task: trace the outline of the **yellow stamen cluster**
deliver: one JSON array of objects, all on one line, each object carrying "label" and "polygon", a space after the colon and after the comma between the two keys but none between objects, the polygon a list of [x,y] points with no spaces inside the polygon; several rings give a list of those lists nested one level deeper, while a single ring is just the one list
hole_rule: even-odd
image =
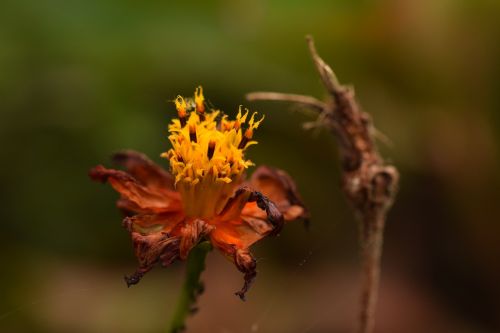
[{"label": "yellow stamen cluster", "polygon": [[235,120],[228,120],[227,116],[220,117],[220,111],[206,109],[202,88],[198,87],[195,92],[194,99],[179,96],[175,99],[175,103],[179,118],[173,120],[169,126],[171,149],[162,155],[169,159],[172,172],[175,177],[176,187],[183,197],[185,211],[189,215],[200,217],[210,217],[220,213],[225,204],[240,181],[245,169],[254,164],[249,160],[245,159],[244,152],[247,147],[258,142],[252,140],[253,132],[260,124],[264,117],[256,122],[254,113],[247,122],[249,111],[242,112],[241,106]]}]

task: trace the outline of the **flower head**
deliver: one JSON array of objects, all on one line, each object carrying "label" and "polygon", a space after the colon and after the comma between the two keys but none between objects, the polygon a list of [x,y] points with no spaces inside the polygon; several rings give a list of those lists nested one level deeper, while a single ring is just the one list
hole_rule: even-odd
[{"label": "flower head", "polygon": [[265,118],[239,109],[236,119],[230,120],[219,111],[207,108],[201,87],[198,87],[193,98],[177,97],[174,101],[179,118],[173,119],[168,129],[172,148],[160,155],[170,161],[170,173],[161,168],[141,153],[126,151],[114,155],[114,161],[127,171],[108,169],[100,165],[90,171],[91,179],[107,182],[121,195],[116,205],[126,213],[123,224],[131,234],[139,267],[135,273],[125,279],[128,285],[136,284],[158,261],[166,266],[178,259],[185,259],[191,249],[203,239],[207,239],[228,258],[245,274],[245,284],[238,294],[242,299],[256,275],[256,263],[249,251],[250,246],[266,236],[279,233],[284,222],[300,218],[307,218],[308,213],[301,201],[293,181],[284,171],[264,166],[259,167],[247,182],[244,174],[253,163],[244,157],[246,149],[257,142],[253,140],[254,132]]}]

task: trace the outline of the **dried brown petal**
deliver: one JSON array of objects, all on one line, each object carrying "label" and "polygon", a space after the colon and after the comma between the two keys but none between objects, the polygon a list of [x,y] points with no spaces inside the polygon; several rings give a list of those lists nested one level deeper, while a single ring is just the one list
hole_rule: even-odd
[{"label": "dried brown petal", "polygon": [[285,171],[267,166],[260,166],[252,175],[250,181],[250,185],[262,193],[274,202],[287,221],[294,220],[298,218],[308,219],[309,213],[307,209],[304,205],[293,180]]},{"label": "dried brown petal", "polygon": [[[108,182],[112,185],[114,189],[122,195],[122,199],[125,199],[137,206],[141,212],[147,211],[159,213],[164,212],[179,211],[181,208],[180,196],[177,192],[152,188],[147,187],[138,182],[135,178],[123,171],[106,168],[99,164],[89,172],[89,176],[94,180],[102,182]],[[127,207],[133,209],[132,204]]]},{"label": "dried brown petal", "polygon": [[145,273],[152,269],[157,262],[161,261],[164,266],[167,266],[179,257],[179,249],[180,241],[179,237],[172,237],[167,233],[162,232],[146,235],[141,235],[140,233],[132,231],[131,234],[135,252],[135,254],[139,262],[139,268],[132,275],[124,277],[128,286],[138,283]]},{"label": "dried brown petal", "polygon": [[213,226],[208,224],[202,220],[198,219],[192,221],[188,221],[185,225],[183,225],[179,232],[180,242],[180,259],[186,259],[191,249],[199,243],[202,238],[211,232],[214,228]]},{"label": "dried brown petal", "polygon": [[240,297],[241,300],[245,301],[245,296],[254,280],[257,274],[256,269],[256,262],[255,260],[248,250],[236,249],[234,255],[234,260],[235,264],[240,271],[244,274],[244,284],[240,291],[236,292],[235,294]]},{"label": "dried brown petal", "polygon": [[174,190],[174,180],[172,175],[164,169],[152,161],[144,154],[131,150],[124,150],[113,155],[113,161],[117,164],[123,166],[127,171],[129,173],[141,183],[149,187]]}]

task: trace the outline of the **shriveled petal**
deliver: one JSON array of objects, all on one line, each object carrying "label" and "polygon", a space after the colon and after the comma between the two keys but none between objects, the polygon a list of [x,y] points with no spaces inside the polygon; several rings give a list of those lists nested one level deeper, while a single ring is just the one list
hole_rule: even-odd
[{"label": "shriveled petal", "polygon": [[185,217],[182,211],[176,212],[171,212],[156,214],[138,214],[130,217],[126,217],[123,222],[124,226],[128,229],[145,235],[158,232],[170,233],[174,227],[184,221]]},{"label": "shriveled petal", "polygon": [[127,171],[130,174],[142,184],[148,187],[174,190],[174,179],[172,175],[164,169],[152,161],[144,154],[131,150],[124,150],[113,155],[113,161],[117,164],[124,167]]},{"label": "shriveled petal", "polygon": [[283,215],[285,220],[290,221],[299,218],[307,219],[309,216],[309,212],[305,207],[299,194],[296,185],[292,179],[285,171],[267,166],[260,166],[253,174],[250,180],[250,185],[257,190],[261,192],[274,202]]},{"label": "shriveled petal", "polygon": [[184,224],[178,229],[173,231],[173,234],[178,236],[180,239],[180,259],[186,259],[191,249],[199,243],[202,238],[211,232],[214,228],[213,226],[208,224],[204,221],[199,219],[188,221]]},{"label": "shriveled petal", "polygon": [[109,182],[115,190],[122,195],[122,199],[127,199],[131,204],[127,206],[132,210],[138,212],[144,212],[148,211],[157,213],[178,211],[182,208],[179,193],[166,189],[151,188],[141,184],[135,178],[123,171],[105,168],[101,164],[90,170],[89,176],[94,180],[102,182]]},{"label": "shriveled petal", "polygon": [[244,284],[241,290],[236,292],[235,294],[240,297],[241,300],[245,301],[245,296],[254,280],[257,274],[256,269],[256,261],[251,254],[247,249],[236,249],[234,256],[234,260],[237,267],[240,272],[244,273]]},{"label": "shriveled petal", "polygon": [[179,257],[180,237],[171,237],[168,233],[160,232],[147,235],[143,235],[135,231],[131,231],[131,235],[136,256],[139,262],[139,267],[131,276],[125,276],[125,281],[129,287],[132,285],[137,284],[146,273],[153,268],[156,263],[160,262],[165,266],[170,265],[173,261]]},{"label": "shriveled petal", "polygon": [[[126,217],[123,222],[124,227],[130,232],[132,239],[136,256],[139,262],[139,267],[132,275],[125,277],[128,286],[138,283],[143,276],[159,262],[164,266],[167,266],[177,259],[186,259],[191,249],[198,244],[200,240],[208,234],[214,227],[201,220],[186,220],[182,214],[157,214],[155,215],[137,215],[133,217]],[[157,222],[166,223],[161,230],[156,231],[153,226],[157,225]]]}]

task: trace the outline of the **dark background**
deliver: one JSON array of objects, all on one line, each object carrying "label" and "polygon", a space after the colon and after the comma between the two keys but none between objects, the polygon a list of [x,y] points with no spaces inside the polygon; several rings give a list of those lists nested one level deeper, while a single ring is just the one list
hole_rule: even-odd
[{"label": "dark background", "polygon": [[349,332],[355,324],[359,274],[357,240],[357,226],[340,191],[335,141],[324,131],[303,131],[302,122],[313,120],[280,103],[248,103],[243,94],[259,89],[325,96],[307,51],[304,35],[313,34],[320,54],[330,63],[342,82],[354,84],[361,105],[373,115],[377,128],[391,139],[393,145],[379,144],[384,155],[401,169],[401,190],[387,225],[381,294],[377,326],[379,332],[500,332],[500,193],[499,189],[500,65],[500,2],[493,0],[424,0],[250,1],[178,2],[162,1],[4,0],[0,5],[0,201],[0,262],[0,332],[164,332],[183,278],[183,263],[152,271],[137,287],[127,289],[121,277],[136,267],[130,242],[114,204],[117,195],[109,188],[90,182],[87,169],[99,163],[109,164],[109,154],[122,148],[138,149],[168,168],[158,155],[169,148],[166,127],[175,112],[171,101],[177,94],[191,95],[197,85],[202,84],[210,101],[230,114],[241,104],[266,114],[266,120],[255,135],[260,144],[251,148],[250,157],[258,164],[268,164],[285,169],[294,177],[313,216],[309,233],[298,223],[289,224],[278,239],[267,239],[253,247],[259,262],[259,276],[244,304],[232,294],[242,284],[242,275],[218,253],[211,253],[204,277],[207,292],[200,298],[200,312],[187,323],[193,332]]}]

